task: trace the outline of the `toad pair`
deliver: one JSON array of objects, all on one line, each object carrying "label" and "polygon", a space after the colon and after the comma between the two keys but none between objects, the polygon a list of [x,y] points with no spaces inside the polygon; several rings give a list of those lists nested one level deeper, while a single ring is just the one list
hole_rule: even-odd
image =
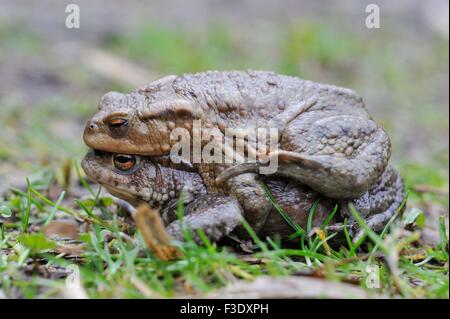
[{"label": "toad pair", "polygon": [[[98,112],[87,123],[84,135],[85,143],[92,149],[82,162],[83,169],[91,179],[100,183],[114,195],[128,201],[134,205],[144,202],[160,208],[169,233],[176,238],[182,237],[175,214],[176,204],[181,191],[186,205],[184,222],[194,230],[200,228],[214,241],[232,232],[240,223],[243,215],[257,233],[271,235],[292,233],[290,227],[274,209],[261,183],[263,179],[276,200],[293,220],[304,228],[311,207],[318,197],[322,196],[314,216],[314,225],[320,225],[331,212],[336,202],[340,208],[329,228],[342,229],[340,222],[347,216],[352,221],[346,204],[352,202],[372,229],[380,231],[399,207],[404,197],[402,178],[388,164],[391,146],[387,133],[372,120],[360,97],[350,90],[262,71],[238,71],[224,72],[211,71],[200,73],[165,77],[129,94],[110,92],[101,99]],[[262,155],[279,160],[278,170],[274,175],[264,176],[257,173],[261,163],[196,163],[190,158],[181,160],[169,153],[176,141],[169,137],[174,128],[183,128],[193,135],[194,121],[201,121],[203,130],[208,131],[216,129],[225,145],[233,145],[233,141],[227,141],[226,128],[274,128],[278,130],[277,150]],[[209,141],[202,140],[203,146]]]}]

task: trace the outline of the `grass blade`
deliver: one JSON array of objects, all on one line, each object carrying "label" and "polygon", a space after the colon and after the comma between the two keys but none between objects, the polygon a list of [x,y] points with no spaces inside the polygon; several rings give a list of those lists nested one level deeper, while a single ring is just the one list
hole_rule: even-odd
[{"label": "grass blade", "polygon": [[352,203],[349,203],[349,209],[352,215],[355,219],[361,228],[365,230],[367,236],[385,252],[387,251],[387,249],[382,241],[378,235],[369,227],[368,226],[362,218]]},{"label": "grass blade", "polygon": [[54,206],[53,206],[51,211],[48,217],[44,223],[43,226],[47,226],[53,219],[64,197],[66,192],[64,191],[62,191],[59,197]]},{"label": "grass blade", "polygon": [[448,250],[447,252],[448,246],[448,240],[446,232],[445,220],[444,216],[440,216],[439,219],[439,224],[440,242],[441,249],[443,254],[446,259],[447,263],[449,259]]},{"label": "grass blade", "polygon": [[291,240],[299,236],[305,236],[306,234],[305,230],[292,220],[290,217],[278,203],[273,196],[271,192],[268,188],[264,183],[261,183],[261,184],[266,195],[269,199],[272,204],[277,211],[283,218],[295,231],[295,233],[290,235],[289,238]]},{"label": "grass blade", "polygon": [[75,165],[76,172],[79,179],[82,184],[90,193],[93,197],[95,197],[95,193],[89,184],[86,180],[81,173],[81,168],[79,162],[76,162]]},{"label": "grass blade", "polygon": [[31,209],[31,195],[32,187],[28,177],[27,179],[26,177],[27,189],[27,204],[26,208],[22,217],[22,232],[24,233],[28,232],[27,231],[29,220]]}]

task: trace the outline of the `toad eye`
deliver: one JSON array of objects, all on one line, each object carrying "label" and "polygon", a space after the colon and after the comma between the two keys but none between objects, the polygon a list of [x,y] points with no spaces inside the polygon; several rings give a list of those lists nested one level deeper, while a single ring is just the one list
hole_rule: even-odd
[{"label": "toad eye", "polygon": [[123,137],[127,134],[129,127],[128,123],[129,124],[127,119],[121,118],[114,118],[110,120],[107,122],[109,129],[113,136],[118,137]]},{"label": "toad eye", "polygon": [[132,155],[119,154],[115,154],[114,156],[113,154],[113,163],[114,167],[122,171],[127,171],[133,168],[136,164],[136,157]]}]

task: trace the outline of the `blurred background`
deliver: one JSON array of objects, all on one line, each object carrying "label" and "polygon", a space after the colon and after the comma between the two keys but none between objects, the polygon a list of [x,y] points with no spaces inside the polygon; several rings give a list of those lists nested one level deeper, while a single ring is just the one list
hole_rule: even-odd
[{"label": "blurred background", "polygon": [[[380,8],[381,29],[369,29],[365,27],[366,5],[374,1],[296,1],[248,0],[120,1],[116,0],[102,1],[84,0],[68,1],[54,0],[22,1],[0,1],[0,192],[10,185],[23,184],[26,176],[42,173],[45,168],[56,170],[66,162],[80,160],[86,151],[82,138],[84,123],[95,111],[100,97],[109,90],[128,91],[164,75],[213,69],[222,70],[251,68],[269,70],[354,89],[363,97],[372,115],[389,133],[393,142],[393,163],[404,174],[409,187],[423,185],[437,191],[430,194],[415,194],[422,202],[448,214],[449,113],[448,0],[421,1],[417,0],[389,1],[376,1]],[[65,8],[68,3],[77,3],[81,11],[81,29],[67,29]]]}]

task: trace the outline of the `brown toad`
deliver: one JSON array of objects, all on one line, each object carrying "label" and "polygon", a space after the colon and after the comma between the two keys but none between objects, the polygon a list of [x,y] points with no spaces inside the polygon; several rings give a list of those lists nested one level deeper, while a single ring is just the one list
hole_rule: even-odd
[{"label": "brown toad", "polygon": [[[243,128],[253,130],[260,128],[275,128],[279,132],[275,151],[247,149],[247,153],[256,152],[260,157],[264,155],[279,162],[278,174],[295,180],[330,198],[341,199],[354,199],[366,192],[380,179],[389,161],[391,149],[389,137],[383,129],[373,121],[360,97],[351,90],[263,71],[210,71],[198,73],[164,77],[128,94],[113,92],[107,93],[101,100],[98,111],[87,123],[84,134],[85,143],[91,148],[109,152],[153,156],[167,155],[178,141],[169,137],[174,128],[185,128],[193,137],[194,121],[201,121],[201,135],[218,129],[224,142],[224,149],[233,144],[233,140],[226,140],[226,128]],[[187,160],[193,163],[210,192],[218,191],[222,186],[215,182],[224,183],[224,188],[242,204],[253,227],[260,229],[272,206],[258,183],[258,174],[242,174],[260,167],[259,163],[247,165],[195,163],[190,156]],[[201,140],[203,146],[208,142]]]},{"label": "brown toad", "polygon": [[[183,164],[173,164],[167,157],[145,157],[121,154],[115,154],[98,151],[90,151],[82,162],[82,166],[88,177],[104,186],[110,193],[129,202],[135,207],[144,202],[160,209],[161,215],[167,226],[168,233],[181,241],[182,235],[176,212],[181,192],[185,207],[183,222],[185,226],[193,230],[202,229],[209,238],[215,241],[227,235],[240,225],[242,216],[247,216],[245,209],[236,199],[225,192],[210,194],[200,175],[190,167]],[[399,208],[404,198],[402,178],[389,166],[376,184],[359,198],[339,201],[339,209],[327,226],[328,230],[340,232],[343,228],[342,222],[344,218],[349,217],[349,228],[351,235],[357,230],[357,226],[347,210],[348,203],[352,203],[365,219],[369,226],[379,232]],[[322,196],[308,187],[287,179],[268,177],[264,180],[274,199],[292,220],[302,228],[306,228],[308,216],[314,203],[318,201],[314,214],[313,226],[320,227],[331,213],[338,201]],[[280,213],[272,206],[258,233],[263,236],[280,235],[286,237],[294,232],[291,226],[285,221]],[[359,238],[362,233],[355,234],[355,239]],[[246,233],[240,230],[241,235]]]}]

